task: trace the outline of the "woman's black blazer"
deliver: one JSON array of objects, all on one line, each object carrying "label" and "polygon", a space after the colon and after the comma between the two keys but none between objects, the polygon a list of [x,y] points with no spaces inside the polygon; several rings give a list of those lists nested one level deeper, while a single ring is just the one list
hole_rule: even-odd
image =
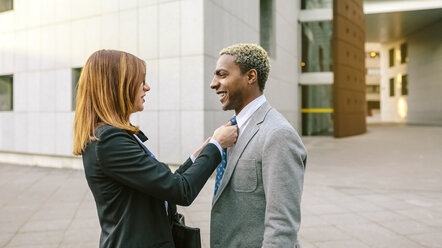
[{"label": "woman's black blazer", "polygon": [[[187,206],[191,204],[201,190],[205,183],[221,160],[221,155],[216,145],[209,143],[203,150],[193,164],[189,158],[174,174],[166,164],[160,162],[147,153],[129,132],[110,125],[104,125],[96,129],[96,135],[100,140],[88,143],[83,154],[83,162],[87,181],[95,199],[99,220],[101,226],[100,247],[174,247],[168,215],[163,201],[167,200],[169,204],[177,204]],[[147,139],[141,132],[139,136],[143,142]]]}]

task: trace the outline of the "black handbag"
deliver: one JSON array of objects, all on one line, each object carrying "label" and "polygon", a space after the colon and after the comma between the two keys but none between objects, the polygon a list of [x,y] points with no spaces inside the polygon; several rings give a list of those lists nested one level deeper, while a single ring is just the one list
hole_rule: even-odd
[{"label": "black handbag", "polygon": [[185,224],[184,216],[176,211],[172,217],[172,232],[174,243],[176,248],[201,248],[201,242],[200,229],[187,226]]}]

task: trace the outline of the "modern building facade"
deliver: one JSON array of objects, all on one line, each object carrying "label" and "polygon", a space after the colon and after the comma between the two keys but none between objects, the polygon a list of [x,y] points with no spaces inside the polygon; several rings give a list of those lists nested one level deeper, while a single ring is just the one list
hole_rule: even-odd
[{"label": "modern building facade", "polygon": [[419,1],[406,0],[398,1],[385,1],[365,0],[364,12],[366,13],[366,39],[370,44],[375,43],[375,48],[366,48],[371,51],[379,52],[380,72],[380,121],[412,124],[431,125],[442,125],[442,70],[442,24],[442,1],[427,0]]},{"label": "modern building facade", "polygon": [[[146,144],[162,161],[175,164],[182,162],[220,125],[225,123],[233,113],[222,111],[216,95],[209,86],[219,51],[229,45],[242,42],[261,44],[269,53],[272,68],[265,92],[268,101],[286,117],[302,135],[333,135],[336,129],[334,123],[338,115],[336,101],[343,98],[341,111],[348,116],[356,111],[358,116],[366,116],[365,74],[359,74],[357,97],[340,98],[335,95],[336,67],[333,45],[334,13],[332,0],[132,0],[0,0],[0,162],[81,168],[81,160],[72,156],[72,126],[75,110],[75,87],[82,67],[90,54],[98,49],[117,49],[132,53],[147,61],[147,80],[153,89],[147,94],[144,112],[133,114],[132,122],[146,132],[149,138]],[[441,36],[435,32],[441,26],[439,1],[427,1],[427,8],[415,11],[432,11],[431,21],[421,21],[417,29],[410,33],[403,33],[390,39],[383,39],[379,34],[388,23],[382,21],[386,8],[377,1],[365,0],[364,5],[366,30],[358,29],[358,38],[364,36],[368,42],[379,44],[380,74],[380,120],[442,125],[441,92]],[[405,41],[407,45],[408,62],[391,68],[384,66],[389,51],[393,46],[397,52]],[[403,97],[397,82],[398,74],[407,81],[408,95]],[[406,99],[407,113],[404,119],[398,113],[398,103],[401,97]],[[395,77],[395,97],[387,96],[389,77]],[[350,120],[340,129],[345,132],[356,125]],[[355,54],[364,62],[363,45]],[[363,7],[360,0],[348,1],[350,5]],[[405,11],[392,8],[393,14],[400,15]],[[357,127],[366,123],[359,117]],[[431,96],[429,103],[424,100],[425,96]],[[392,2],[414,2],[405,0]]]},{"label": "modern building facade", "polygon": [[367,123],[375,123],[380,122],[380,83],[381,79],[380,68],[380,43],[365,43],[365,48],[366,80],[366,94],[367,116]]},{"label": "modern building facade", "polygon": [[[72,126],[74,115],[75,86],[79,71],[91,53],[100,49],[117,49],[132,53],[147,61],[147,80],[151,86],[151,91],[146,95],[145,111],[133,115],[132,122],[146,132],[149,138],[146,144],[163,161],[175,164],[185,160],[218,126],[227,122],[232,112],[223,112],[215,92],[209,88],[219,51],[225,47],[238,42],[260,43],[260,39],[266,40],[270,55],[272,70],[265,93],[271,104],[283,113],[297,129],[298,121],[297,23],[298,1],[274,1],[260,9],[260,1],[214,1],[192,0],[179,1],[153,0],[96,0],[92,1],[50,0],[2,0],[0,11],[0,82],[1,96],[0,129],[0,162],[32,164],[68,167],[81,167],[81,160],[72,156]],[[260,12],[270,21],[261,24]],[[260,30],[265,30],[266,35],[261,36]]]},{"label": "modern building facade", "polygon": [[337,137],[342,137],[364,133],[366,129],[365,104],[365,62],[364,58],[365,26],[365,17],[363,11],[363,2],[359,0],[323,1],[319,0],[307,1],[301,1],[300,21],[302,26],[302,41],[300,50],[302,54],[300,82],[302,89],[302,118],[302,135],[333,135]]}]

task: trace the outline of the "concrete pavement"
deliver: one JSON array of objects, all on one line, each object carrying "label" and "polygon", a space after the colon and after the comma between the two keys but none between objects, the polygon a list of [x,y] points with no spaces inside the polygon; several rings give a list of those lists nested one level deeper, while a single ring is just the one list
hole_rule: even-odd
[{"label": "concrete pavement", "polygon": [[[368,133],[348,138],[336,139],[329,137],[303,137],[309,153],[302,206],[302,224],[299,236],[304,248],[349,248],[370,247],[409,248],[442,247],[442,173],[442,127],[386,125],[368,126]],[[30,167],[14,165],[0,165],[0,247],[98,247],[98,243],[100,230],[94,202],[84,177],[83,171]],[[201,227],[203,247],[209,247],[210,208],[215,179],[211,178],[191,207],[179,208],[186,216],[187,225]]]}]

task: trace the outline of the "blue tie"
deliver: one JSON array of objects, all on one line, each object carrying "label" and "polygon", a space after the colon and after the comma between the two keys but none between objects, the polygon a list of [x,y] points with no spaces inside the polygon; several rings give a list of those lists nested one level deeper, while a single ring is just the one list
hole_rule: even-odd
[{"label": "blue tie", "polygon": [[[221,163],[217,166],[216,170],[216,174],[215,189],[214,194],[216,195],[218,189],[220,185],[220,183],[224,174],[225,169],[227,164],[227,150],[228,149],[224,148],[222,154],[222,159]],[[232,124],[233,125],[237,125],[236,117],[234,115],[230,120]]]}]

